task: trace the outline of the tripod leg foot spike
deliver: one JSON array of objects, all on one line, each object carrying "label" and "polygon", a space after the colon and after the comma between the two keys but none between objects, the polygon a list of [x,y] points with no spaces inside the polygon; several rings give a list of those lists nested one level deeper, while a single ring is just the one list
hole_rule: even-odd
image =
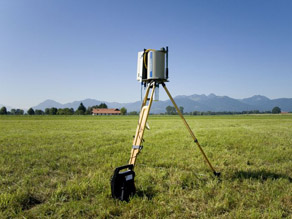
[{"label": "tripod leg foot spike", "polygon": [[219,172],[213,171],[215,172],[213,172],[215,176],[220,177],[221,173]]}]

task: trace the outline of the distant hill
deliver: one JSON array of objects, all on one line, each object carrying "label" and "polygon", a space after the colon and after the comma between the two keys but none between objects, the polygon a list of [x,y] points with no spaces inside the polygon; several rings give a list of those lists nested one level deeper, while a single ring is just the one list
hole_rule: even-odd
[{"label": "distant hill", "polygon": [[35,107],[32,108],[37,109],[45,110],[43,109],[47,108],[55,107],[58,108],[64,108],[64,104],[59,103],[53,100],[47,99],[49,100],[46,100],[43,102],[39,104]]},{"label": "distant hill", "polygon": [[270,110],[274,107],[277,106],[279,106],[280,107],[282,111],[292,111],[292,98],[286,98],[270,99],[264,96],[259,95],[255,95],[255,96],[248,98],[247,98],[240,100],[244,103],[248,104],[261,111]]},{"label": "distant hill", "polygon": [[[206,95],[202,94],[202,95],[195,94],[189,96],[183,95],[177,96],[174,98],[178,106],[184,106],[184,112],[201,111],[212,111],[216,112],[223,111],[235,111],[239,112],[249,110],[271,111],[273,107],[278,106],[284,111],[292,111],[292,98],[288,98],[270,99],[264,96],[258,95],[253,96],[248,98],[241,99],[237,99],[231,98],[227,96],[218,96],[214,94]],[[72,108],[77,109],[81,102],[83,103],[85,107],[96,105],[98,105],[101,103],[106,103],[109,108],[116,108],[127,107],[128,112],[135,111],[139,111],[141,103],[140,101],[129,103],[123,103],[102,101],[93,99],[83,99],[85,100],[75,101],[70,103],[62,104],[57,102],[53,100],[47,100],[32,108],[35,109],[43,109],[52,107],[61,108]],[[170,100],[168,100],[155,102],[154,100],[151,110],[152,113],[164,113],[167,106],[172,104]]]}]

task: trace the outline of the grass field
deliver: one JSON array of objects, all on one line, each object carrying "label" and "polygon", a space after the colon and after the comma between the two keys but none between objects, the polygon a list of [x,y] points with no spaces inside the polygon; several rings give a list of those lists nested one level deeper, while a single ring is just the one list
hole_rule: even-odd
[{"label": "grass field", "polygon": [[285,217],[292,218],[292,115],[242,115],[240,116],[187,116],[186,118],[214,167],[222,174],[220,180],[214,177],[205,162],[197,147],[193,142],[178,116],[149,116],[150,131],[146,130],[144,148],[138,158],[135,170],[137,193],[129,203],[112,200],[110,193],[110,178],[115,167],[127,164],[132,144],[132,137],[135,133],[138,117],[132,116],[0,116],[0,218],[14,217],[25,218],[111,218],[115,217],[128,218],[277,218]]}]

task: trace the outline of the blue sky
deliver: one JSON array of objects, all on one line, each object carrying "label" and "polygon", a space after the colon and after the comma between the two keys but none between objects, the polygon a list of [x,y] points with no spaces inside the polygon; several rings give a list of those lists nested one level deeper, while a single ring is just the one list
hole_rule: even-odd
[{"label": "blue sky", "polygon": [[[286,1],[233,0],[199,1],[137,1],[132,0],[116,1],[84,1],[54,0],[49,1],[29,0],[1,0],[0,5],[0,103],[8,106],[29,108],[47,99],[53,99],[62,103],[89,98],[109,101],[128,102],[140,100],[140,86],[136,79],[137,52],[146,48],[158,49],[164,46],[169,46],[170,81],[167,86],[173,95],[209,94],[225,95],[235,98],[243,98],[258,94],[264,95],[270,98],[292,97],[292,1]],[[161,99],[166,99],[166,95],[160,90]]]}]

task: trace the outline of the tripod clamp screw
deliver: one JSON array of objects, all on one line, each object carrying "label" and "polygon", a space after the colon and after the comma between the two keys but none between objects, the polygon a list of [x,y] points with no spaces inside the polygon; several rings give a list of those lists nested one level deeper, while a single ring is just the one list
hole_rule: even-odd
[{"label": "tripod clamp screw", "polygon": [[139,146],[136,145],[132,145],[134,146],[131,148],[136,149],[142,150],[143,148],[142,144],[141,146],[137,145]]}]

